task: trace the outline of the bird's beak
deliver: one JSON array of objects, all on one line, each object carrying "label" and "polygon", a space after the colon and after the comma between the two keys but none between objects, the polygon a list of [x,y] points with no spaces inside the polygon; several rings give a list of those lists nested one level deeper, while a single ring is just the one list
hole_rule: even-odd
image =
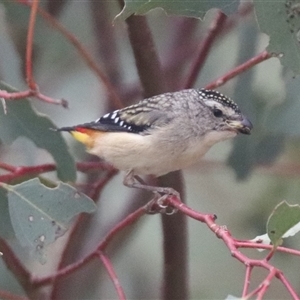
[{"label": "bird's beak", "polygon": [[249,119],[242,115],[240,120],[230,120],[227,122],[228,126],[234,130],[243,134],[250,134],[253,127],[253,126]]}]

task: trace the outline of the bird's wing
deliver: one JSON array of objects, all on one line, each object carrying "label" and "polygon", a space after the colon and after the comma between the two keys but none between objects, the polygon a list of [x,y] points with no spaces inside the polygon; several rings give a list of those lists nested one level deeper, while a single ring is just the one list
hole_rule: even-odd
[{"label": "bird's wing", "polygon": [[97,120],[89,123],[86,123],[71,127],[64,127],[59,129],[59,131],[76,131],[84,129],[88,129],[107,132],[127,132],[141,134],[145,134],[152,127],[157,126],[161,126],[168,123],[173,118],[172,113],[172,107],[169,94],[164,94],[157,96],[142,100],[136,104],[114,111],[103,116]]}]

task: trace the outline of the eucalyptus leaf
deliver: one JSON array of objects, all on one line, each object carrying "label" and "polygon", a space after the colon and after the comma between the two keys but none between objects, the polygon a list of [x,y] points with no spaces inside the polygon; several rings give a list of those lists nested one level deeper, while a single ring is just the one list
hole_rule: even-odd
[{"label": "eucalyptus leaf", "polygon": [[[234,146],[228,159],[228,163],[235,171],[238,179],[244,179],[249,175],[255,164],[255,155],[254,155],[257,135],[253,134],[249,136],[240,136],[234,139]],[[238,77],[234,97],[242,111],[251,121],[254,127],[253,131],[257,131],[257,115],[256,102],[253,93],[252,85],[253,81],[253,71],[252,69],[242,74]],[[256,50],[257,34],[256,28],[250,23],[244,23],[239,30],[239,38],[240,44],[239,53],[237,61],[237,65],[238,65],[245,61],[249,57],[253,56]]]},{"label": "eucalyptus leaf", "polygon": [[[28,98],[13,100],[6,101],[7,114],[5,113],[2,107],[0,107],[0,139],[5,144],[9,144],[19,137],[23,136],[31,140],[35,145],[48,151],[53,157],[57,165],[57,176],[63,181],[75,181],[76,175],[76,171],[74,159],[71,155],[65,142],[60,133],[50,130],[56,127],[49,118],[44,115],[39,113],[32,108]],[[17,91],[8,85],[0,81],[0,88],[11,92],[15,92]]]},{"label": "eucalyptus leaf", "polygon": [[14,233],[11,222],[9,212],[8,202],[7,195],[7,191],[2,188],[0,188],[0,237],[5,239],[9,239],[13,237],[14,237]]},{"label": "eucalyptus leaf", "polygon": [[285,0],[269,1],[254,0],[254,5],[256,17],[261,31],[269,35],[270,39],[269,44],[267,48],[268,52],[275,53],[279,55],[282,65],[294,71],[295,73],[300,74],[300,5],[299,1],[287,1]]},{"label": "eucalyptus leaf", "polygon": [[2,187],[7,190],[8,203],[12,226],[18,239],[22,245],[28,247],[36,258],[42,263],[46,263],[46,246],[53,242],[59,237],[63,235],[69,227],[71,219],[80,213],[91,213],[95,211],[96,207],[93,201],[85,195],[79,192],[74,188],[67,184],[61,182],[56,188],[49,188],[40,183],[39,179],[35,178],[14,186],[8,185],[2,183]]},{"label": "eucalyptus leaf", "polygon": [[286,93],[286,101],[283,103],[274,107],[272,111],[269,115],[266,121],[266,126],[270,132],[290,137],[300,137],[300,124],[299,120],[300,110],[300,78],[293,78],[287,74],[285,75]]},{"label": "eucalyptus leaf", "polygon": [[[285,200],[275,207],[268,220],[267,225],[267,233],[272,242],[272,244],[276,247],[280,245],[285,234],[292,228],[300,222],[300,205],[289,205]],[[289,235],[294,235],[295,233],[294,231]]]},{"label": "eucalyptus leaf", "polygon": [[155,8],[160,8],[164,9],[167,14],[171,14],[178,15],[203,19],[207,11],[214,8],[218,8],[228,15],[236,12],[239,4],[239,0],[223,0],[201,1],[182,1],[166,0],[162,1],[160,0],[156,1],[146,0],[125,0],[125,4],[123,10],[115,17],[124,20],[131,15],[141,15],[145,14],[151,10]]}]

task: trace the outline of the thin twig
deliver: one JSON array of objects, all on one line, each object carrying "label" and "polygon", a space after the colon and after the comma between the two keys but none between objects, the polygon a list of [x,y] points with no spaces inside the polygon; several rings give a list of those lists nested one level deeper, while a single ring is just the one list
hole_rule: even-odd
[{"label": "thin twig", "polygon": [[[70,260],[71,253],[74,253],[74,246],[78,245],[78,240],[81,236],[83,227],[86,228],[87,224],[91,217],[90,215],[86,215],[82,214],[77,218],[76,222],[72,228],[60,257],[58,267],[58,272],[60,272]],[[113,169],[107,172],[104,178],[100,179],[96,184],[93,184],[92,189],[86,189],[84,192],[90,196],[94,201],[96,203],[100,197],[100,194],[104,186],[112,179],[115,174],[117,174],[117,170]],[[61,283],[58,279],[55,279],[52,286],[51,299],[55,299],[58,297],[59,287]],[[86,263],[90,261],[87,257]],[[78,266],[84,265],[84,262]],[[94,254],[93,253],[90,255],[94,256]]]},{"label": "thin twig", "polygon": [[0,97],[6,100],[21,100],[24,98],[31,97],[35,97],[44,102],[52,104],[61,105],[65,108],[69,107],[68,106],[68,102],[66,100],[62,99],[55,99],[47,96],[39,92],[37,88],[34,90],[28,90],[17,92],[9,92],[5,90],[0,90]]},{"label": "thin twig", "polygon": [[217,13],[215,20],[212,23],[210,29],[208,32],[206,37],[201,44],[197,59],[193,65],[190,75],[187,76],[188,79],[184,85],[184,88],[192,88],[204,64],[212,46],[222,27],[226,20],[226,16],[223,12],[219,10]]},{"label": "thin twig", "polygon": [[[34,166],[20,166],[16,167],[5,163],[0,162],[0,169],[2,169],[11,172],[8,174],[0,175],[0,182],[8,183],[13,180],[14,180],[23,176],[35,176],[44,173],[50,172],[56,170],[56,164],[45,164]],[[270,166],[260,165],[256,165],[256,170],[264,174],[269,174],[275,176],[279,176],[300,177],[300,164],[289,163],[291,164],[278,164]],[[113,166],[103,161],[98,162],[80,162],[76,163],[76,167],[78,171],[85,173],[102,170],[109,171],[115,170]],[[220,168],[226,168],[227,166],[223,163],[212,161],[204,160],[200,162],[201,169],[207,168],[211,169]],[[268,245],[261,245],[261,248],[268,249]]]},{"label": "thin twig", "polygon": [[39,0],[33,0],[31,3],[31,11],[29,20],[28,31],[27,39],[26,52],[26,78],[28,86],[31,90],[35,90],[38,89],[33,76],[32,65],[33,67],[32,59],[33,49],[34,33],[36,18],[39,2]]},{"label": "thin twig", "polygon": [[152,34],[148,25],[145,16],[131,16],[125,20],[128,26],[128,32],[131,45],[134,55],[136,65],[140,80],[142,84],[144,91],[145,97],[149,97],[166,92],[167,90],[166,83],[162,69],[156,49]]},{"label": "thin twig", "polygon": [[0,176],[0,182],[8,183],[18,178],[25,176],[36,176],[40,174],[56,170],[56,166],[53,164],[47,164],[29,167],[25,166],[26,167],[19,166],[21,167],[15,167],[15,170],[11,165],[11,169],[9,170],[9,165],[1,163],[0,164],[0,168],[2,168],[11,171],[10,172],[9,174],[5,174]]},{"label": "thin twig", "polygon": [[0,162],[0,169],[1,169],[11,172],[15,172],[17,168],[17,167],[10,165],[9,164]]},{"label": "thin twig", "polygon": [[278,271],[276,268],[272,268],[267,276],[260,285],[261,288],[260,289],[257,294],[257,300],[262,300],[264,297],[270,285],[272,280],[276,275]]},{"label": "thin twig", "polygon": [[1,300],[30,300],[30,299],[26,297],[13,294],[7,291],[1,290],[0,291],[0,296]]},{"label": "thin twig", "polygon": [[[110,97],[114,107],[117,109],[123,107],[122,103],[114,87],[103,71],[97,65],[94,60],[92,56],[88,51],[77,38],[70,32],[59,22],[43,9],[39,8],[38,13],[52,26],[66,38],[77,50],[83,59],[89,67],[97,76],[101,82],[105,87],[107,92]],[[30,3],[26,3],[26,5],[30,6]]]},{"label": "thin twig", "polygon": [[197,52],[199,44],[197,40],[196,35],[197,30],[202,24],[199,19],[182,17],[180,18],[175,18],[175,20],[171,20],[172,24],[172,31],[174,35],[172,39],[168,49],[165,51],[163,59],[165,77],[166,77],[170,91],[177,90],[181,88],[182,81],[183,75],[185,79],[185,70],[187,65],[190,64],[191,57],[194,57]]},{"label": "thin twig", "polygon": [[[34,166],[20,166],[16,167],[5,163],[0,162],[0,169],[2,169],[11,172],[8,174],[0,175],[0,182],[8,183],[12,181],[25,176],[29,176],[33,177],[45,173],[54,171],[58,168],[56,165],[51,163],[47,164],[43,164]],[[103,162],[77,162],[76,165],[77,170],[84,173],[95,171],[104,170],[110,172],[117,172],[117,170],[107,163]]]},{"label": "thin twig", "polygon": [[[89,255],[83,258],[74,263],[67,266],[59,270],[54,274],[48,276],[32,278],[32,285],[37,288],[46,285],[52,284],[57,280],[61,278],[64,278],[69,276],[84,266],[85,266],[91,261],[97,257],[97,252],[94,252]],[[54,297],[50,298],[53,299],[53,298]]]},{"label": "thin twig", "polygon": [[[272,245],[263,244],[251,241],[243,241],[237,240],[235,241],[237,249],[238,248],[245,248],[252,249],[250,248],[257,249],[271,250],[270,251],[275,247]],[[276,248],[276,251],[293,255],[298,256],[300,256],[300,250],[296,250],[280,246]]]},{"label": "thin twig", "polygon": [[[181,202],[174,196],[167,199],[167,203],[188,216],[206,224],[211,231],[219,238],[222,239],[230,251],[231,255],[247,266],[244,289],[243,296],[247,299],[252,296],[257,294],[261,298],[265,293],[272,279],[276,277],[280,279],[286,287],[294,299],[300,300],[299,299],[295,291],[279,269],[276,268],[264,259],[260,260],[249,258],[237,249],[241,246],[241,242],[234,239],[226,227],[217,225],[215,221],[216,220],[216,216],[208,214],[203,214],[192,209]],[[42,278],[37,278],[33,281],[34,286],[38,287],[49,284],[58,279],[69,275],[85,265],[100,254],[98,252],[103,252],[111,241],[114,238],[125,228],[135,222],[146,213],[147,205],[140,208],[133,213],[129,215],[112,229],[101,242],[92,253],[88,255],[83,259],[60,270],[55,274]],[[251,272],[252,267],[258,267],[263,268],[269,271],[269,273],[265,280],[255,289],[249,294],[245,295],[248,289]],[[253,246],[257,243],[252,242]]]},{"label": "thin twig", "polygon": [[60,278],[65,277],[69,275],[74,273],[74,272],[87,264],[92,260],[97,257],[98,253],[104,251],[111,241],[124,229],[133,224],[141,218],[146,212],[146,207],[141,207],[137,209],[137,210],[130,214],[113,228],[109,231],[102,241],[99,244],[94,251],[82,259],[59,270],[55,273],[51,275],[43,277],[35,278],[33,281],[34,285],[38,287],[50,284],[59,279]]},{"label": "thin twig", "polygon": [[280,272],[281,273],[276,274],[277,278],[282,282],[288,291],[291,295],[294,300],[299,300],[300,298],[298,296],[290,283],[284,275],[284,274]]},{"label": "thin twig", "polygon": [[[255,291],[255,293],[252,292],[251,295],[258,294],[258,299],[262,299],[266,292],[270,284],[271,280],[275,277],[282,279],[282,271],[276,268],[272,265],[265,259],[259,260],[249,258],[238,250],[239,244],[231,235],[225,226],[220,226],[215,222],[216,218],[214,215],[204,214],[199,213],[190,208],[183,203],[178,200],[175,196],[167,198],[168,203],[172,205],[175,208],[189,216],[201,222],[205,223],[210,230],[219,238],[223,240],[223,241],[230,251],[231,255],[238,260],[247,266],[255,267],[259,267],[268,270],[269,274],[259,287]],[[295,291],[290,284],[286,281],[282,281],[285,286],[288,286],[288,291],[290,292],[294,299],[299,299]],[[249,299],[249,294],[244,297]],[[243,290],[245,290],[246,282]]]},{"label": "thin twig", "polygon": [[246,268],[246,272],[245,277],[243,290],[242,294],[242,298],[246,296],[248,294],[248,290],[250,285],[251,274],[253,269],[253,266],[251,266],[247,265]]},{"label": "thin twig", "polygon": [[[121,58],[118,51],[118,39],[117,32],[114,27],[111,23],[113,13],[111,9],[111,2],[107,1],[90,1],[89,4],[91,12],[92,21],[94,26],[95,40],[97,47],[97,54],[98,60],[102,62],[102,67],[107,77],[113,85],[115,90],[120,92],[122,84],[121,67],[120,69],[121,62]],[[107,112],[116,108],[113,102],[108,102],[106,108]],[[124,102],[123,93],[122,95],[122,99]]]},{"label": "thin twig", "polygon": [[125,300],[126,298],[124,291],[120,283],[116,273],[109,258],[101,252],[99,252],[98,255],[107,271],[110,277],[118,295],[118,299],[121,300]]},{"label": "thin twig", "polygon": [[268,53],[267,51],[263,51],[263,52],[254,57],[230,71],[221,77],[215,80],[208,84],[205,88],[208,89],[214,89],[220,86],[225,84],[226,82],[249,69],[259,63],[272,57],[274,57],[274,54]]}]

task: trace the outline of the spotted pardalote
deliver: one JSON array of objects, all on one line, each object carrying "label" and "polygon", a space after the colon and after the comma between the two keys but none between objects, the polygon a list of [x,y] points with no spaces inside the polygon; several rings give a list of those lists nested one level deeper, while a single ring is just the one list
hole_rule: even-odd
[{"label": "spotted pardalote", "polygon": [[142,100],[136,104],[111,112],[92,122],[58,129],[62,131],[69,131],[73,137],[87,146],[87,151],[102,158],[117,168],[126,172],[124,180],[125,185],[149,190],[160,193],[176,193],[173,189],[163,188],[145,185],[135,176],[152,174],[151,175],[160,176],[176,170],[180,170],[198,162],[203,155],[216,143],[234,137],[239,133],[250,134],[253,125],[241,112],[236,104],[229,98],[214,90],[196,89],[189,89],[176,92],[163,94]]}]

